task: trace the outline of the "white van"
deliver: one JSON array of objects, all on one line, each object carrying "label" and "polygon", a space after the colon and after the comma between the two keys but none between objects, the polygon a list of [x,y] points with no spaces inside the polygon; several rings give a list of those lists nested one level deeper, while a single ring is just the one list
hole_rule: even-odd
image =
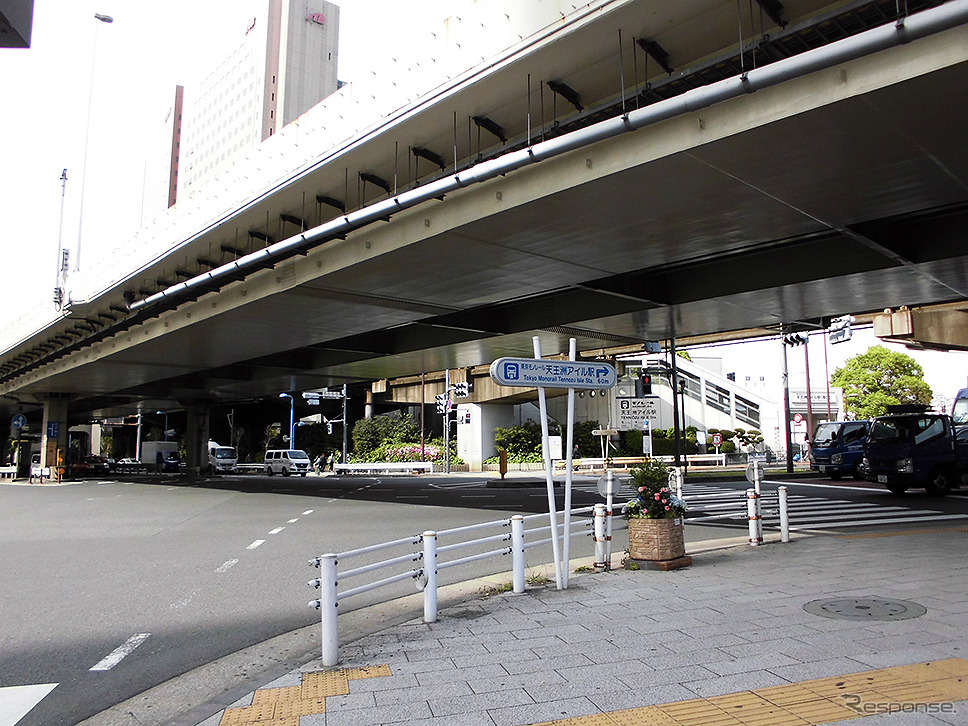
[{"label": "white van", "polygon": [[311,468],[311,462],[308,456],[303,450],[287,450],[268,450],[265,455],[264,464],[264,470],[267,475],[271,476],[276,473],[280,473],[284,476],[288,476],[292,473],[297,473],[305,477]]}]

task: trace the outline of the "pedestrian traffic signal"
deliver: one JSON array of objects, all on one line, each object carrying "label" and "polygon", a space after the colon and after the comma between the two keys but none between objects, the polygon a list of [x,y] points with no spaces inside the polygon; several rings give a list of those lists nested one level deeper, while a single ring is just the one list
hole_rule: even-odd
[{"label": "pedestrian traffic signal", "polygon": [[454,393],[455,397],[465,397],[469,396],[470,392],[470,384],[467,382],[458,382],[453,385]]},{"label": "pedestrian traffic signal", "polygon": [[652,380],[650,374],[640,373],[639,377],[635,380],[636,396],[640,397],[646,395],[650,395],[652,392]]},{"label": "pedestrian traffic signal", "polygon": [[435,396],[436,406],[436,410],[438,414],[443,414],[447,412],[448,394],[446,393],[442,393]]},{"label": "pedestrian traffic signal", "polygon": [[784,344],[791,346],[806,345],[809,337],[807,333],[801,332],[799,333],[795,333],[784,335],[783,340]]}]

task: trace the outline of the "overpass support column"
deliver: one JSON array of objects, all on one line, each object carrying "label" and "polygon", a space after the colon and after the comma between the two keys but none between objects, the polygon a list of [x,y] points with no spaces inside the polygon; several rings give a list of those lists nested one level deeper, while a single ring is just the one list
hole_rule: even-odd
[{"label": "overpass support column", "polygon": [[68,441],[68,427],[67,418],[69,395],[52,393],[44,403],[43,408],[43,424],[41,446],[41,466],[48,467],[56,467],[58,463],[57,455],[58,451],[62,451],[62,458],[66,461]]},{"label": "overpass support column", "polygon": [[207,461],[207,445],[210,437],[209,430],[210,408],[208,404],[201,404],[197,403],[190,405],[187,409],[187,422],[185,442],[186,450],[186,468],[199,474]]}]

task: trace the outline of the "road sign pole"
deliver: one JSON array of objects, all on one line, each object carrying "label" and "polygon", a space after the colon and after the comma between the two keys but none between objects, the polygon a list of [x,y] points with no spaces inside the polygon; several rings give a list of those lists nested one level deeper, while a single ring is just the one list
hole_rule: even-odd
[{"label": "road sign pole", "polygon": [[[573,458],[575,392],[574,388],[569,387],[567,397],[566,463],[564,505],[564,522],[562,568],[562,576],[564,587],[568,588],[568,583],[570,564],[570,532],[572,500]],[[575,361],[577,353],[576,340],[572,337],[569,342],[569,361]]]},{"label": "road sign pole", "polygon": [[[551,535],[555,568],[556,586],[559,590],[563,589],[563,582],[561,570],[561,559],[559,535],[558,530],[556,505],[553,486],[553,478],[552,465],[550,457],[550,447],[547,414],[546,395],[544,387],[538,387],[539,405],[542,433],[542,447],[545,466]],[[537,360],[541,358],[540,338],[534,335],[533,340],[534,355]]]}]

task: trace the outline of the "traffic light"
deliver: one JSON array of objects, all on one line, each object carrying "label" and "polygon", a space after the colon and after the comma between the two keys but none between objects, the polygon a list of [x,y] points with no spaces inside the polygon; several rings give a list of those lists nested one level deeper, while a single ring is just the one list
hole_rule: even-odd
[{"label": "traffic light", "polygon": [[650,395],[652,392],[652,379],[650,374],[645,373],[641,373],[635,382],[636,392],[636,396],[640,397],[646,395]]},{"label": "traffic light", "polygon": [[448,393],[443,393],[435,395],[436,406],[436,410],[438,414],[445,414],[447,410],[448,397]]},{"label": "traffic light", "polygon": [[798,333],[787,334],[783,336],[783,343],[790,346],[806,345],[809,337],[807,333],[800,332]]},{"label": "traffic light", "polygon": [[454,392],[455,397],[468,397],[470,393],[470,384],[467,382],[458,382],[453,385]]},{"label": "traffic light", "polygon": [[834,344],[849,341],[852,337],[852,332],[851,325],[855,320],[854,316],[846,315],[831,320],[828,329],[829,336],[828,339],[831,344]]}]

